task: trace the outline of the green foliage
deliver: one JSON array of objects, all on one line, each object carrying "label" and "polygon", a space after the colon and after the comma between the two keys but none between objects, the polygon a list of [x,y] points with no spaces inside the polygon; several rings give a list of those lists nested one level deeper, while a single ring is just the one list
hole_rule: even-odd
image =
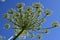
[{"label": "green foliage", "polygon": [[[43,9],[42,5],[40,3],[35,3],[35,4],[33,4],[33,6],[31,7],[30,6],[26,7],[26,9],[23,9],[24,4],[22,3],[21,4],[17,4],[16,8],[17,7],[17,10],[12,9],[8,11],[8,13],[7,14],[4,14],[4,18],[6,18],[9,22],[13,23],[14,26],[13,26],[13,28],[15,32],[15,34],[17,34],[17,35],[14,35],[17,36],[16,39],[18,36],[24,36],[24,33],[26,37],[28,35],[28,31],[31,31],[31,32],[33,31],[36,32],[36,31],[39,31],[39,30],[42,31],[43,30],[43,32],[40,33],[48,33],[50,31],[46,28],[44,29],[42,28],[42,24],[45,21],[45,17],[46,17],[51,14],[51,11],[47,9],[45,11],[42,11]],[[52,28],[57,27],[58,26],[58,23],[57,22],[52,23],[52,26],[53,26]],[[45,14],[46,14],[45,17],[40,18],[43,12]],[[10,28],[10,25],[8,24],[5,25],[6,28]],[[36,36],[38,37],[38,39],[41,39],[41,35]],[[34,37],[34,34],[29,35],[32,38]],[[20,31],[22,31],[21,33],[22,35],[18,35],[18,33],[20,33]],[[32,9],[32,8],[34,8]],[[33,9],[35,9],[33,10]],[[22,30],[23,30],[23,31]],[[18,35],[18,36],[17,36]]]}]

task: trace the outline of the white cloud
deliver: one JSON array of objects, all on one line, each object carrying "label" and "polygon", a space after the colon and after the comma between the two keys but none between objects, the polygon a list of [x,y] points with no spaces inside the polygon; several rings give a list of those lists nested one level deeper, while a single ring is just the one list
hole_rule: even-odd
[{"label": "white cloud", "polygon": [[0,0],[1,2],[5,2],[7,0]]}]

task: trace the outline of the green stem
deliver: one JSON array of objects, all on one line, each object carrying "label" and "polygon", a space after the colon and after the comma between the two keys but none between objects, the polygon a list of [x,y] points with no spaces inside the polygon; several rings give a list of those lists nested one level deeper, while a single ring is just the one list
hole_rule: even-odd
[{"label": "green stem", "polygon": [[18,38],[20,34],[23,34],[21,33],[25,30],[23,29],[12,39],[15,40],[16,40],[17,36]]}]

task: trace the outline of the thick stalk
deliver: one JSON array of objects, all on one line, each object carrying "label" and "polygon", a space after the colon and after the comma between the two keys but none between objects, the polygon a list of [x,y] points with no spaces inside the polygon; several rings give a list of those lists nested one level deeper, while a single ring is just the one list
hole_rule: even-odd
[{"label": "thick stalk", "polygon": [[18,38],[20,34],[23,34],[21,33],[25,30],[23,29],[12,39],[15,40],[16,40],[17,36]]}]

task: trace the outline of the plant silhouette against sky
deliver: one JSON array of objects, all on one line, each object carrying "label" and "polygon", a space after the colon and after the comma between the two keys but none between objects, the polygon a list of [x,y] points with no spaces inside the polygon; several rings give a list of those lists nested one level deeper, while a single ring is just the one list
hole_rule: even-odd
[{"label": "plant silhouette against sky", "polygon": [[[25,35],[26,36],[30,36],[30,38],[37,37],[39,39],[41,39],[43,33],[46,33],[46,35],[49,31],[49,29],[58,27],[58,25],[59,27],[58,22],[53,22],[51,27],[46,28],[48,27],[44,28],[42,26],[43,22],[47,19],[44,19],[49,16],[50,16],[51,12],[49,9],[44,10],[42,4],[40,3],[36,3],[31,6],[33,7],[29,6],[27,6],[24,10],[24,6],[25,4],[24,3],[20,3],[16,5],[16,8],[18,9],[12,9],[14,8],[10,9],[7,13],[5,13],[3,17],[7,19],[7,20],[13,24],[12,26],[14,27],[10,28],[10,24],[6,24],[5,27],[8,29],[14,29],[15,33],[15,34],[12,40],[15,40],[19,37],[20,40],[24,38]],[[31,32],[36,32],[37,30],[39,34],[35,35]],[[44,17],[43,15],[44,13]],[[21,38],[22,36],[23,38]],[[40,35],[40,33],[41,33],[41,34]]]}]

